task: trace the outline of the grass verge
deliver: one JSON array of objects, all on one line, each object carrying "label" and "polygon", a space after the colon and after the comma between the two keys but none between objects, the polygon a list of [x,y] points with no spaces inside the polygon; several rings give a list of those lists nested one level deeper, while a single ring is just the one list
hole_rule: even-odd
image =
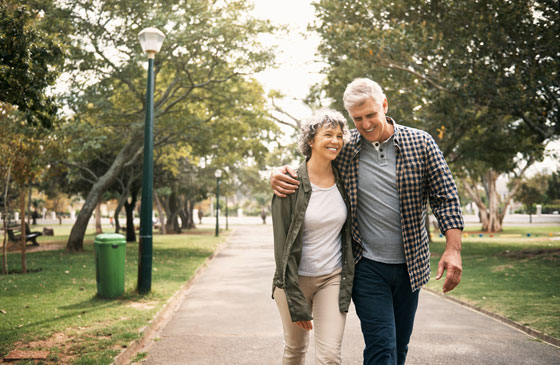
[{"label": "grass verge", "polygon": [[[226,235],[215,238],[211,229],[190,231],[187,235],[154,235],[152,293],[141,297],[135,293],[138,257],[138,243],[127,243],[126,254],[125,293],[120,299],[109,300],[96,297],[95,266],[92,239],[84,245],[84,253],[70,254],[61,250],[28,253],[28,267],[32,272],[26,275],[12,274],[0,277],[0,359],[15,348],[22,350],[46,350],[51,351],[47,363],[110,364],[115,356],[133,340],[141,337],[141,331],[169,299],[192,275],[196,270],[215,250],[218,244],[224,240]],[[13,253],[8,256],[10,270],[19,269],[19,254]]]},{"label": "grass verge", "polygon": [[[521,226],[523,227],[506,227],[502,233],[493,236],[473,237],[466,232],[468,237],[463,237],[462,255],[463,265],[463,272],[461,284],[448,295],[507,318],[556,338],[560,338],[560,249],[560,241],[558,235],[560,228],[555,226],[539,227]],[[431,248],[432,278],[435,278],[438,262],[445,245],[444,238],[435,236]],[[426,287],[440,292],[443,282],[432,279]],[[527,233],[532,234],[527,238]]]}]

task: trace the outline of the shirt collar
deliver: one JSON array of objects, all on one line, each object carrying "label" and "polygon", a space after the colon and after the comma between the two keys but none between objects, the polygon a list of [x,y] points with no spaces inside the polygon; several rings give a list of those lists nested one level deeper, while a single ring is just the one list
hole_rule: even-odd
[{"label": "shirt collar", "polygon": [[[390,139],[391,137],[395,137],[393,141],[397,149],[400,145],[400,137],[399,139],[400,131],[400,125],[399,125],[395,122],[393,118],[386,116],[386,119],[388,123],[393,125],[394,129],[394,134],[385,141],[381,143],[383,143]],[[361,135],[358,131],[355,137],[355,150],[354,148],[353,158],[355,158],[359,153],[361,149],[361,144],[362,140]]]}]

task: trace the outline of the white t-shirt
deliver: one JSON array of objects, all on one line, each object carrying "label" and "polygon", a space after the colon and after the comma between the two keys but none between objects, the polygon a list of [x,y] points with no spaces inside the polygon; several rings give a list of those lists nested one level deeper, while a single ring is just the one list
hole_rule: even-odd
[{"label": "white t-shirt", "polygon": [[308,206],[305,215],[303,227],[303,238],[302,256],[298,270],[298,274],[304,276],[319,276],[329,274],[341,267],[342,258],[341,243],[341,230],[347,218],[347,211],[346,206],[336,184],[328,188],[321,188],[312,184],[312,192]]}]

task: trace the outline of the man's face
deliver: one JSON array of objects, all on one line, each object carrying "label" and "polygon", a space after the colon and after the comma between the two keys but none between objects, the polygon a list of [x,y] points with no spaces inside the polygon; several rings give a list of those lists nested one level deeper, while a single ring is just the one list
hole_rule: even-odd
[{"label": "man's face", "polygon": [[362,137],[371,142],[382,142],[391,136],[392,133],[386,120],[385,114],[387,110],[387,99],[384,100],[382,108],[371,96],[363,104],[355,106],[349,109],[349,113]]}]

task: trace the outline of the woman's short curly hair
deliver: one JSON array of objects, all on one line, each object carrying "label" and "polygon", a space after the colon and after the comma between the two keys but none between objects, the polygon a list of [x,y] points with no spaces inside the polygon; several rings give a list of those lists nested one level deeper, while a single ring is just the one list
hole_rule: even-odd
[{"label": "woman's short curly hair", "polygon": [[339,111],[324,108],[314,113],[312,117],[308,119],[303,123],[301,133],[298,142],[298,147],[301,153],[308,159],[311,157],[311,149],[310,144],[314,139],[319,128],[327,126],[330,128],[335,128],[338,126],[342,129],[344,143],[348,138],[348,131],[347,122],[344,116]]}]

